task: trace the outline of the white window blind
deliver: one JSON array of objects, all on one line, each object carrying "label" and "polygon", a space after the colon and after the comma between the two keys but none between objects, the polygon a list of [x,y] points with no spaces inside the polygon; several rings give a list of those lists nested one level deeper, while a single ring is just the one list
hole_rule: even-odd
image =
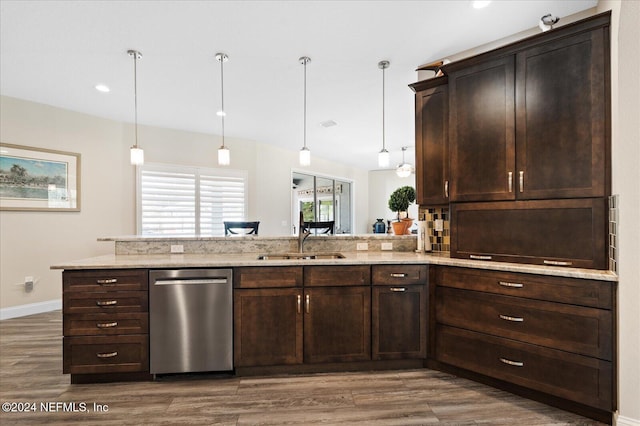
[{"label": "white window blind", "polygon": [[224,221],[244,221],[247,209],[246,172],[237,170],[225,170],[150,164],[146,164],[138,168],[138,189],[137,193],[138,209],[138,232],[144,235],[195,235],[224,236]]}]

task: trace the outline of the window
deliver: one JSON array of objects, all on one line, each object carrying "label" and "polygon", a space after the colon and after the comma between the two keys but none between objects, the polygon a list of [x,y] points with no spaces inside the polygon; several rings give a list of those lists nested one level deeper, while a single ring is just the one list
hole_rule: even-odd
[{"label": "window", "polygon": [[146,164],[138,168],[137,191],[138,216],[137,221],[138,234],[147,235],[191,235],[224,236],[223,221],[244,221],[247,209],[247,171],[216,169],[150,164]]},{"label": "window", "polygon": [[351,182],[297,172],[292,172],[292,197],[293,203],[292,207],[293,223],[296,224],[301,210],[305,221],[335,221],[335,233],[352,233]]}]

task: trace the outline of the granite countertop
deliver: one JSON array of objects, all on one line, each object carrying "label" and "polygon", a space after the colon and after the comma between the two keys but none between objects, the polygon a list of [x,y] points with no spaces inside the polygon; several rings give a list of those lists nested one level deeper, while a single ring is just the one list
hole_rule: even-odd
[{"label": "granite countertop", "polygon": [[111,254],[51,265],[51,269],[79,270],[96,269],[145,268],[170,268],[268,266],[325,265],[374,264],[424,264],[443,265],[512,272],[518,272],[616,282],[619,277],[611,271],[534,265],[450,258],[449,253],[426,253],[383,251],[362,252],[341,252],[346,257],[342,259],[322,259],[310,260],[306,259],[258,260],[258,253],[218,254],[149,254],[121,255]]}]

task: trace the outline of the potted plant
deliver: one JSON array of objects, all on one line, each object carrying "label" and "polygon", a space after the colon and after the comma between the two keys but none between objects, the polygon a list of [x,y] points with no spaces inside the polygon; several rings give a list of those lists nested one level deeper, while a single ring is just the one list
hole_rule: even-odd
[{"label": "potted plant", "polygon": [[[388,203],[389,209],[397,213],[397,221],[392,223],[395,235],[403,235],[411,225],[413,219],[409,219],[407,210],[410,204],[415,201],[415,189],[410,186],[402,186],[404,187],[397,188],[390,196]],[[405,218],[401,220],[401,213],[405,212]]]}]

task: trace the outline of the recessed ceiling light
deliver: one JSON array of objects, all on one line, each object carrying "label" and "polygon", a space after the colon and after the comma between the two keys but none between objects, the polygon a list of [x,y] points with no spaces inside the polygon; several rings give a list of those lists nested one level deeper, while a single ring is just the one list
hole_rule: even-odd
[{"label": "recessed ceiling light", "polygon": [[322,126],[326,128],[336,126],[337,124],[338,123],[332,120],[327,120],[320,123],[321,125]]},{"label": "recessed ceiling light", "polygon": [[472,3],[473,7],[476,9],[481,9],[487,7],[491,2],[491,0],[474,0]]},{"label": "recessed ceiling light", "polygon": [[96,86],[95,84],[95,89],[100,92],[105,93],[111,92],[110,91],[110,89],[107,85],[103,84],[97,84]]}]

